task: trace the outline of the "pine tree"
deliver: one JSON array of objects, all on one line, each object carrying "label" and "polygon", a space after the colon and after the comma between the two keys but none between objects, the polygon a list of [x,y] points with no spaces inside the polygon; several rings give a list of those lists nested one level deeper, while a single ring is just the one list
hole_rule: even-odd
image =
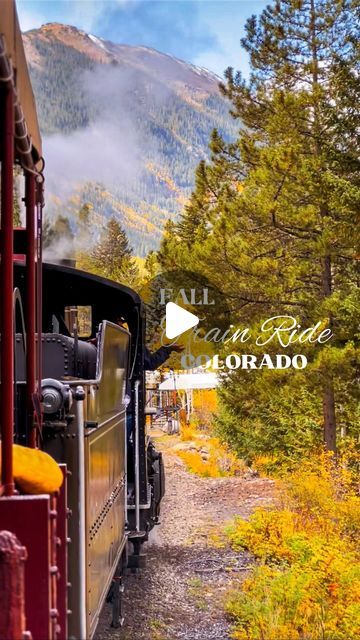
[{"label": "pine tree", "polygon": [[146,276],[146,281],[154,279],[158,274],[159,272],[159,266],[157,258],[157,255],[155,251],[150,251],[147,255],[145,260],[144,267],[145,272]]},{"label": "pine tree", "polygon": [[54,221],[51,221],[47,218],[44,219],[42,231],[43,245],[43,249],[47,251],[49,256],[53,253],[54,257],[61,258],[73,258],[75,254],[74,241],[74,234],[72,230],[69,218],[59,214]]},{"label": "pine tree", "polygon": [[105,230],[102,236],[91,252],[90,259],[90,269],[95,272],[115,281],[130,286],[137,286],[139,278],[139,274],[138,269],[132,254],[132,250],[125,232],[118,221],[112,217],[108,222]]},{"label": "pine tree", "polygon": [[76,243],[78,248],[80,248],[80,252],[83,251],[87,252],[92,246],[94,242],[93,235],[93,229],[91,217],[92,212],[94,207],[91,203],[85,202],[77,213],[77,224]]},{"label": "pine tree", "polygon": [[[279,0],[266,8],[259,18],[250,17],[242,44],[250,55],[252,73],[248,82],[228,68],[222,91],[232,102],[232,116],[241,123],[239,138],[229,145],[215,132],[211,141],[212,161],[199,167],[196,190],[178,228],[165,241],[160,256],[163,266],[170,260],[183,265],[197,264],[227,294],[234,318],[256,325],[261,317],[276,313],[289,313],[296,316],[303,325],[327,317],[336,338],[329,348],[317,354],[313,377],[309,373],[308,385],[318,385],[322,390],[324,441],[328,449],[336,449],[336,389],[342,406],[354,392],[355,370],[354,338],[358,305],[356,257],[358,253],[358,215],[360,199],[359,126],[359,24],[356,3],[345,0]],[[186,251],[178,242],[184,240]]]},{"label": "pine tree", "polygon": [[[344,84],[344,75],[354,83],[359,62],[354,40],[358,26],[355,21],[354,3],[341,1],[315,0],[296,1],[286,0],[266,9],[259,20],[250,19],[247,26],[247,37],[241,42],[249,53],[254,71],[252,78],[253,88],[249,90],[240,79],[228,71],[228,86],[222,89],[232,100],[235,108],[234,113],[241,118],[245,126],[251,127],[251,134],[244,134],[241,152],[248,165],[259,157],[258,140],[271,145],[274,152],[275,141],[268,126],[264,137],[264,126],[271,124],[278,140],[289,144],[280,155],[272,153],[272,167],[278,175],[274,185],[273,205],[270,210],[273,226],[286,236],[299,237],[302,246],[311,244],[306,249],[306,258],[317,262],[315,269],[307,269],[310,287],[318,298],[330,298],[336,286],[336,271],[342,271],[342,253],[348,261],[352,243],[347,241],[355,220],[358,193],[348,212],[341,216],[339,199],[334,200],[333,190],[340,189],[342,197],[351,197],[350,190],[353,184],[358,185],[358,177],[351,181],[351,171],[359,169],[352,143],[359,140],[353,116],[347,113],[339,99],[348,91]],[[325,443],[330,450],[336,448],[336,426],[334,388],[331,372],[324,379],[323,402]],[[286,210],[282,221],[277,202],[285,188],[298,180],[302,172],[305,177],[301,185],[307,208],[312,207],[313,211],[302,216],[299,200],[293,217]],[[290,242],[293,254],[299,242]],[[301,168],[295,154],[303,158]],[[348,178],[348,184],[340,184]],[[297,172],[292,180],[295,167]]]}]

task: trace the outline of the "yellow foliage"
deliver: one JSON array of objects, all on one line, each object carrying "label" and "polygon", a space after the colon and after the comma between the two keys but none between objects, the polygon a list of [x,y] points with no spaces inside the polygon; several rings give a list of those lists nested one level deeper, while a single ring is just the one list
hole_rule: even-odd
[{"label": "yellow foliage", "polygon": [[180,437],[182,441],[190,441],[195,440],[199,438],[199,434],[194,425],[190,423],[191,424],[185,424],[181,426]]},{"label": "yellow foliage", "polygon": [[323,453],[319,456],[304,461],[301,467],[288,476],[283,494],[283,503],[300,513],[304,523],[310,523],[312,529],[316,529],[323,533],[328,533],[340,531],[344,535],[355,537],[360,534],[360,497],[358,491],[358,466],[351,452],[347,452],[335,460],[331,453]]},{"label": "yellow foliage", "polygon": [[208,412],[213,413],[217,410],[217,394],[216,389],[202,389],[198,390],[193,390],[193,405],[194,411],[207,409]]},{"label": "yellow foliage", "polygon": [[19,488],[25,493],[30,494],[35,494],[52,493],[56,491],[61,487],[63,480],[63,475],[56,461],[49,455],[43,451],[14,444],[13,447],[13,471],[14,479]]},{"label": "yellow foliage", "polygon": [[244,462],[235,456],[228,446],[221,443],[219,439],[210,435],[205,432],[200,432],[195,429],[193,425],[182,426],[181,433],[181,440],[187,442],[193,442],[194,450],[177,450],[177,454],[185,463],[190,472],[203,477],[224,477],[238,475],[245,470],[245,466]]},{"label": "yellow foliage", "polygon": [[263,454],[255,457],[253,461],[253,467],[262,475],[266,475],[273,472],[276,472],[281,464],[281,460],[275,455],[267,455]]},{"label": "yellow foliage", "polygon": [[248,522],[238,518],[226,531],[231,544],[235,549],[247,549],[259,560],[238,591],[234,590],[229,596],[226,609],[234,621],[233,639],[243,640],[355,640],[360,637],[360,554],[357,543],[360,531],[360,498],[358,494],[358,466],[353,464],[354,456],[343,455],[336,461],[330,454],[322,454],[306,461],[285,480],[279,483],[280,494],[277,507],[271,510],[257,509]]},{"label": "yellow foliage", "polygon": [[164,183],[170,191],[174,192],[181,195],[181,190],[177,186],[173,180],[173,179],[168,176],[162,168],[157,168],[153,162],[147,162],[146,165],[147,170],[155,176],[158,180],[160,182]]}]

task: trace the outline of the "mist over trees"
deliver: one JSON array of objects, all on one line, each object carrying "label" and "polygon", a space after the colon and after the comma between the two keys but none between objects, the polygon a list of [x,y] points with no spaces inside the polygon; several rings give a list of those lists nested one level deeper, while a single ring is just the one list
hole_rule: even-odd
[{"label": "mist over trees", "polygon": [[[222,404],[219,427],[223,435],[243,456],[251,458],[263,452],[290,457],[299,456],[323,443],[330,450],[336,450],[338,436],[359,437],[359,234],[360,179],[359,89],[359,6],[357,2],[338,0],[279,0],[248,20],[242,45],[250,56],[251,74],[248,81],[229,67],[221,92],[231,101],[231,115],[239,124],[239,137],[229,144],[215,129],[211,139],[211,162],[202,161],[197,168],[195,189],[179,223],[168,225],[158,257],[163,269],[179,268],[200,271],[226,295],[233,324],[252,327],[255,333],[265,318],[276,315],[292,315],[304,329],[320,321],[333,330],[334,338],[321,348],[296,346],[285,351],[290,355],[301,352],[308,356],[309,366],[303,371],[237,371],[225,376],[221,390]],[[279,353],[279,345],[266,346],[267,353]]]},{"label": "mist over trees", "polygon": [[216,77],[191,65],[155,51],[109,43],[95,44],[87,34],[71,26],[53,24],[25,33],[24,38],[44,142],[44,155],[47,165],[47,202],[45,215],[53,220],[59,215],[66,215],[74,226],[77,209],[87,202],[91,202],[97,215],[93,216],[94,242],[103,225],[114,216],[124,228],[137,255],[145,257],[148,251],[159,247],[164,224],[168,218],[177,218],[194,185],[194,171],[200,159],[208,155],[208,138],[215,125],[225,138],[234,135],[234,123],[228,114],[228,102],[219,94]]}]

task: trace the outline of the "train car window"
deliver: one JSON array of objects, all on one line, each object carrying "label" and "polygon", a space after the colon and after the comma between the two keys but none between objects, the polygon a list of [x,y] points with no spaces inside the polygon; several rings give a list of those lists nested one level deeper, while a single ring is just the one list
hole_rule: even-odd
[{"label": "train car window", "polygon": [[65,307],[65,323],[70,335],[73,336],[77,336],[80,338],[89,338],[92,334],[92,307],[83,305],[81,306],[75,306],[74,305]]},{"label": "train car window", "polygon": [[25,180],[24,173],[19,165],[14,167],[13,176],[14,181],[13,194],[14,198],[13,205],[13,215],[14,227],[21,227],[24,225],[25,219],[24,198],[25,194]]},{"label": "train car window", "polygon": [[79,337],[87,338],[92,335],[92,306],[78,306],[78,333]]}]

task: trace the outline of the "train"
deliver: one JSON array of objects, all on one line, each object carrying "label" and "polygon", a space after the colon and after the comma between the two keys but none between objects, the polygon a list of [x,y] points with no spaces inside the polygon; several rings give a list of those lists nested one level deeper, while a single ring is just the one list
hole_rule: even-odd
[{"label": "train", "polygon": [[[122,579],[125,568],[141,569],[145,561],[143,544],[158,521],[165,485],[163,458],[146,431],[145,371],[144,366],[146,315],[143,301],[132,289],[95,275],[83,272],[66,263],[50,264],[42,260],[42,218],[46,172],[37,113],[14,0],[2,0],[0,15],[0,114],[1,207],[0,258],[0,396],[1,444],[0,517],[0,637],[7,640],[86,640],[94,637],[100,613],[107,598],[112,602],[112,626],[119,626],[122,621],[121,605]],[[24,225],[14,228],[14,171],[22,173],[24,180]],[[56,488],[51,478],[59,478]]]}]

